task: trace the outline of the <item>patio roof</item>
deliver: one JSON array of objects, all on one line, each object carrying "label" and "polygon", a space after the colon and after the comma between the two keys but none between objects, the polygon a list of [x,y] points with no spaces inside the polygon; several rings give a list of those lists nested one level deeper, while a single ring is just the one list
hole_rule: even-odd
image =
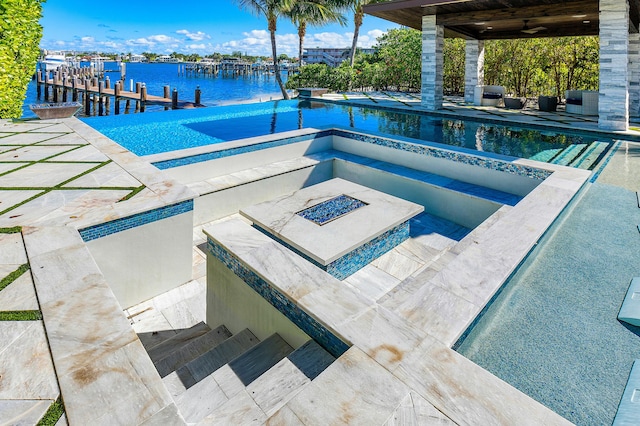
[{"label": "patio roof", "polygon": [[[599,0],[579,0],[575,1],[557,0],[397,0],[367,5],[363,10],[368,14],[405,26],[421,30],[421,16],[437,15],[437,24],[445,27],[445,37],[459,37],[478,40],[598,35],[599,31]],[[629,32],[638,32],[640,20],[640,0],[629,0],[630,9]]]}]

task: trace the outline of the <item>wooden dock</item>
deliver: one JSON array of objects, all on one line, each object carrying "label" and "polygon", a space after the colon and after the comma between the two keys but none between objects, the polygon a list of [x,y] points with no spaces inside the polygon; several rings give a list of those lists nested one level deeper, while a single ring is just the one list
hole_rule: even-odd
[{"label": "wooden dock", "polygon": [[[266,76],[268,77],[274,75],[274,66],[271,64],[264,64],[236,61],[222,62],[200,61],[198,62],[191,62],[179,64],[178,69],[178,75],[191,76],[229,77]],[[299,70],[297,66],[290,66],[285,68],[281,66],[280,71],[286,71],[289,75],[293,73],[297,73]]]},{"label": "wooden dock", "polygon": [[93,69],[87,67],[83,68],[67,69],[50,73],[43,71],[37,72],[37,98],[50,102],[65,102],[69,101],[82,102],[85,115],[110,115],[111,105],[113,99],[113,113],[117,115],[121,113],[121,103],[124,103],[124,113],[137,112],[144,112],[147,105],[156,105],[163,106],[165,110],[200,107],[201,92],[199,86],[195,91],[195,101],[179,101],[177,89],[171,91],[169,86],[164,86],[164,92],[162,96],[148,94],[144,83],[136,83],[134,90],[125,91],[125,80],[118,80],[113,83],[113,88],[109,78],[99,79]]}]

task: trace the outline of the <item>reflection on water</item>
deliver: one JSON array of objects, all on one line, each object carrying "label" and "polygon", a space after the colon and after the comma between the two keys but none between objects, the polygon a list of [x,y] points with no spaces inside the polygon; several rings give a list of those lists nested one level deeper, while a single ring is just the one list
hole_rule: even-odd
[{"label": "reflection on water", "polygon": [[[323,122],[327,124],[331,121],[361,130],[372,130],[382,133],[402,136],[476,150],[518,157],[530,158],[543,151],[567,147],[572,144],[589,144],[597,139],[580,135],[561,134],[530,129],[524,129],[479,122],[438,118],[420,114],[410,114],[392,111],[360,107],[351,107],[307,101],[301,101],[299,105],[305,116],[305,125],[309,126],[314,122]],[[348,122],[340,123],[339,114],[348,117]],[[324,118],[317,111],[322,109]]]},{"label": "reflection on water", "polygon": [[563,149],[574,144],[589,144],[595,140],[578,134],[558,134],[465,120],[445,119],[421,114],[309,101],[290,100],[198,109],[88,118],[82,120],[138,155],[145,155],[306,128],[346,127],[369,133],[400,136],[426,142],[433,142],[476,150],[513,156],[549,161]]}]

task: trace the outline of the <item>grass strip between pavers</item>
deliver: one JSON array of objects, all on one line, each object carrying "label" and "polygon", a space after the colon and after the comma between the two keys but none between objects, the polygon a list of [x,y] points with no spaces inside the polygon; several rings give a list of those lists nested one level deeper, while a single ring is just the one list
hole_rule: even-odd
[{"label": "grass strip between pavers", "polygon": [[0,226],[0,234],[10,234],[19,233],[22,231],[22,227],[20,226],[16,226],[12,227],[7,227],[1,228]]},{"label": "grass strip between pavers", "polygon": [[20,311],[0,311],[0,321],[35,321],[42,320],[42,315],[41,311],[37,310],[24,310]]},{"label": "grass strip between pavers", "polygon": [[140,186],[132,190],[132,192],[131,192],[119,200],[117,201],[120,202],[126,201],[132,198],[146,188],[145,184]]},{"label": "grass strip between pavers", "polygon": [[21,265],[15,270],[1,280],[0,281],[0,291],[1,291],[30,269],[30,264],[26,263]]},{"label": "grass strip between pavers", "polygon": [[63,403],[61,397],[58,397],[50,406],[45,414],[40,420],[37,424],[37,426],[54,426],[59,420],[65,412]]},{"label": "grass strip between pavers", "polygon": [[65,185],[100,168],[112,162],[112,160],[109,160],[102,163],[98,163],[97,166],[87,170],[52,187],[41,189],[43,188],[23,188],[23,190],[42,190],[42,192],[33,196],[2,211],[0,211],[0,216],[1,216],[29,202],[54,190],[59,190]]}]

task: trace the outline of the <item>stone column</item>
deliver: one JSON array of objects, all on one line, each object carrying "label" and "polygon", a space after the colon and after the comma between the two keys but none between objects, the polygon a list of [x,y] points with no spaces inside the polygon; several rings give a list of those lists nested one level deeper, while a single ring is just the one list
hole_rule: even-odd
[{"label": "stone column", "polygon": [[474,102],[474,88],[478,85],[484,85],[484,41],[478,40],[466,40],[465,51],[465,81],[464,98],[465,102]]},{"label": "stone column", "polygon": [[600,56],[599,63],[600,67],[599,86],[599,119],[598,124],[599,128],[609,130],[627,130],[629,115],[629,90],[628,58],[629,36],[628,32],[629,10],[627,0],[600,0],[599,4],[600,12]]},{"label": "stone column", "polygon": [[421,105],[428,110],[434,111],[442,108],[443,98],[443,53],[444,31],[443,26],[436,25],[436,15],[422,16],[422,52],[421,95]]},{"label": "stone column", "polygon": [[640,117],[640,33],[629,34],[628,66],[629,84],[629,115],[632,117]]}]

